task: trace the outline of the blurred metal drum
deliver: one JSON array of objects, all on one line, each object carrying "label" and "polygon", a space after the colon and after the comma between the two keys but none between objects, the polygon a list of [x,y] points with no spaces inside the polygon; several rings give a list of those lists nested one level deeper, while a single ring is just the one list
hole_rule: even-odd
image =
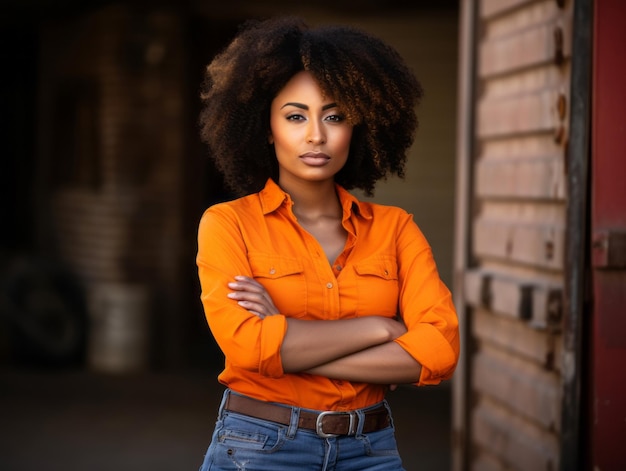
[{"label": "blurred metal drum", "polygon": [[91,287],[88,298],[90,325],[87,354],[88,365],[93,370],[102,372],[121,373],[142,370],[148,367],[150,327],[149,318],[149,301],[148,290],[146,286],[138,284],[102,283]]}]

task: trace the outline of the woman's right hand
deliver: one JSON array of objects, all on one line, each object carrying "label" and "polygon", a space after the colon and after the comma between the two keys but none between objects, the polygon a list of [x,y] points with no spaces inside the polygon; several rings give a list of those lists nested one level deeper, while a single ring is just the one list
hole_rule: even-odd
[{"label": "woman's right hand", "polygon": [[408,331],[407,327],[399,316],[395,318],[382,318],[387,322],[386,326],[389,332],[389,342],[399,337]]},{"label": "woman's right hand", "polygon": [[271,297],[262,285],[252,278],[244,276],[235,276],[235,281],[228,283],[228,287],[233,290],[228,295],[229,298],[237,301],[240,306],[262,319],[268,316],[280,313],[275,306]]}]

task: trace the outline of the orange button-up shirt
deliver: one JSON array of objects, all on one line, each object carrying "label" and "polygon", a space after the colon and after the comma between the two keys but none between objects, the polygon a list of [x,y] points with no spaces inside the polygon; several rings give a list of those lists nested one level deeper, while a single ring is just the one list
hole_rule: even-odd
[{"label": "orange button-up shirt", "polygon": [[[368,406],[383,399],[386,387],[382,385],[335,380],[308,374],[288,374],[282,370],[281,345],[286,332],[288,318],[315,320],[343,319],[372,315],[394,317],[399,314],[409,330],[395,341],[423,366],[419,384],[435,384],[451,376],[457,363],[459,352],[458,322],[450,293],[439,277],[430,247],[409,213],[399,208],[362,202],[338,185],[337,190],[343,209],[343,226],[348,234],[344,250],[331,266],[317,240],[300,226],[292,211],[292,199],[273,181],[269,179],[263,191],[236,200],[211,206],[204,214],[199,227],[197,261],[202,292],[201,297],[209,326],[225,357],[225,367],[218,380],[235,391],[258,399],[320,410],[349,410]],[[231,290],[227,285],[237,275],[253,276],[267,290],[280,314],[260,319],[226,296]]]}]

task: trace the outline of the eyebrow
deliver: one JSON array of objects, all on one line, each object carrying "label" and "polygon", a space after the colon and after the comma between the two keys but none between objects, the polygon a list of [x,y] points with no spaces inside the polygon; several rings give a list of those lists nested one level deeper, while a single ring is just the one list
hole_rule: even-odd
[{"label": "eyebrow", "polygon": [[[284,104],[281,108],[282,109],[285,107],[289,106],[293,106],[304,110],[309,110],[309,106],[304,104],[293,102],[289,102]],[[322,106],[322,110],[324,111],[332,108],[337,107],[337,104],[333,102]]]}]

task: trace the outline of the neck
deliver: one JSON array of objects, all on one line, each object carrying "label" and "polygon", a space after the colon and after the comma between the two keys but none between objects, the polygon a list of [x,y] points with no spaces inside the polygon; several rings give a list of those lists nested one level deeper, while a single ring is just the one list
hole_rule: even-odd
[{"label": "neck", "polygon": [[294,213],[299,216],[304,216],[308,218],[313,218],[321,216],[326,216],[341,217],[342,211],[333,180],[328,180],[317,182],[286,182],[281,179],[279,184],[283,190],[289,194],[294,204]]}]

